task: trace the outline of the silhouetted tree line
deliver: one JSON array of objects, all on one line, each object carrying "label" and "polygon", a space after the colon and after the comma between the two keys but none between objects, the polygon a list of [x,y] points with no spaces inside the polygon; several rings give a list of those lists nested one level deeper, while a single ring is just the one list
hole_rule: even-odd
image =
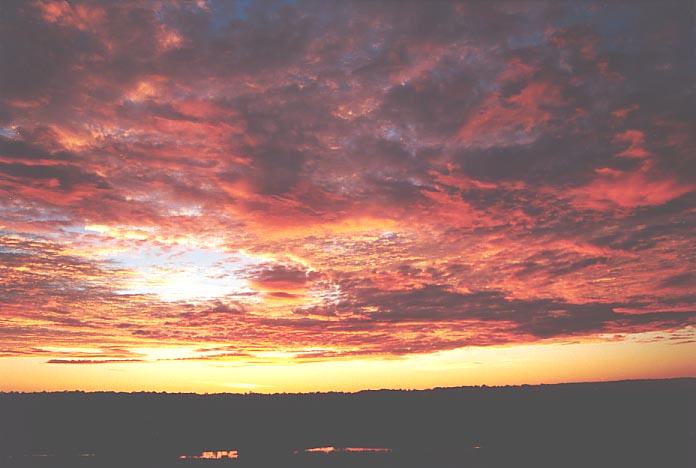
[{"label": "silhouetted tree line", "polygon": [[[696,467],[696,379],[506,387],[470,387],[412,391],[368,391],[350,394],[334,393],[260,395],[256,394],[82,393],[0,393],[0,466],[64,466],[55,460],[71,460],[65,466],[171,467],[185,464],[220,465],[224,462],[208,461],[190,462],[177,460],[179,455],[199,453],[206,450],[239,450],[239,460],[228,462],[232,466],[303,466],[380,466],[436,468],[476,466],[688,467]],[[298,449],[323,446],[352,447],[389,447],[391,454],[292,455]],[[94,454],[75,460],[76,454]],[[52,457],[28,457],[43,453]]]}]

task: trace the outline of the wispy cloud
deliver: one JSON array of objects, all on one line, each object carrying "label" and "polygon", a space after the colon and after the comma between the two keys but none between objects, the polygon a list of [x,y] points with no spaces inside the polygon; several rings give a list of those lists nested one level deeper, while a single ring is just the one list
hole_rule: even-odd
[{"label": "wispy cloud", "polygon": [[[192,3],[112,3],[36,1],[4,4],[0,32],[3,71],[0,75],[0,345],[3,356],[40,356],[55,364],[122,363],[169,359],[232,360],[311,360],[427,353],[462,347],[579,339],[657,331],[682,332],[696,322],[693,268],[696,188],[693,94],[693,17],[684,3],[566,3],[438,2],[250,2],[243,12],[212,3],[204,8]],[[138,354],[138,349],[167,348],[200,350],[174,356]],[[73,347],[96,348],[93,353],[58,351]],[[254,389],[256,384],[222,383],[228,387]]]}]

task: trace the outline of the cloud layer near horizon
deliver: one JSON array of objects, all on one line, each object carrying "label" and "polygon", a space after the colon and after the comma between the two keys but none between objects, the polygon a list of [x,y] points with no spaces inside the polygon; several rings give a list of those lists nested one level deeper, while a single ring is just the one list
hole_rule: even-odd
[{"label": "cloud layer near horizon", "polygon": [[676,340],[692,340],[696,311],[696,174],[694,90],[694,6],[687,3],[353,2],[9,2],[0,5],[0,356],[45,355],[54,363],[138,361],[149,354],[137,350],[176,345],[191,352],[162,359],[259,359],[281,352],[298,359],[436,352],[459,347],[574,339],[619,338],[644,331],[664,331]]}]

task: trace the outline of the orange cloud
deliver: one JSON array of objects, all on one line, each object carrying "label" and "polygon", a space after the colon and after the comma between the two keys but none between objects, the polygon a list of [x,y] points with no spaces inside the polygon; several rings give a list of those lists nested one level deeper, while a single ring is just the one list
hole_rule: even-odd
[{"label": "orange cloud", "polygon": [[172,362],[202,370],[205,361],[234,366],[408,358],[467,347],[520,346],[533,343],[594,342],[661,332],[677,343],[691,337],[695,311],[688,257],[694,246],[693,112],[683,94],[692,85],[689,29],[680,6],[624,5],[616,11],[539,6],[532,12],[495,3],[476,5],[354,2],[350,5],[256,2],[244,9],[179,2],[101,4],[37,1],[4,7],[0,40],[13,50],[0,75],[0,355],[4,358],[35,358],[62,368],[164,368]]}]

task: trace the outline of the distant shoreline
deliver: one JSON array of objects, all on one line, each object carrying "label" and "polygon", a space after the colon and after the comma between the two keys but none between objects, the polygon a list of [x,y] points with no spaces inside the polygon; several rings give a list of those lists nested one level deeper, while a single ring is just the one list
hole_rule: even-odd
[{"label": "distant shoreline", "polygon": [[251,392],[220,392],[210,393],[154,391],[146,390],[129,392],[104,390],[96,391],[71,390],[39,391],[28,392],[22,391],[0,391],[0,396],[9,395],[57,395],[72,394],[101,395],[105,394],[116,395],[175,395],[198,396],[246,396],[250,395],[259,396],[280,396],[333,395],[358,395],[368,393],[409,393],[466,390],[497,389],[513,389],[597,385],[627,384],[638,383],[675,383],[680,382],[696,384],[696,376],[679,377],[652,379],[628,379],[600,381],[575,381],[559,383],[522,384],[508,385],[476,385],[441,387],[436,387],[425,389],[403,389],[391,388],[369,389],[354,391],[280,392],[269,393]]}]

